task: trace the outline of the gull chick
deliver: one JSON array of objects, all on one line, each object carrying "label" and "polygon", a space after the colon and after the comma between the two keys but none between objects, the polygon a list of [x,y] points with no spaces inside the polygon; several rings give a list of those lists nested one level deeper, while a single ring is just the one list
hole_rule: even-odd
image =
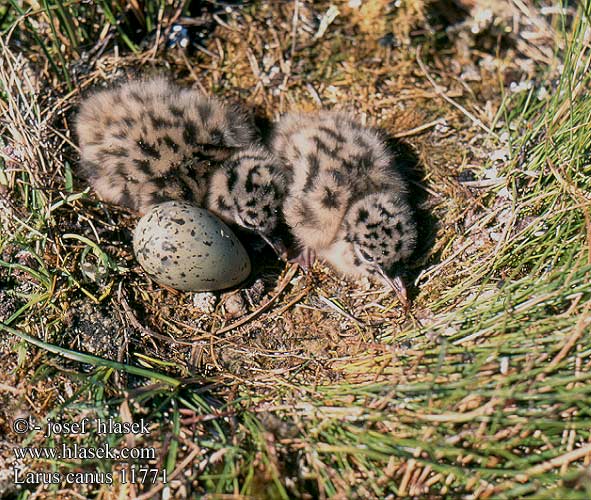
[{"label": "gull chick", "polygon": [[239,110],[193,90],[183,89],[163,78],[154,78],[149,80],[135,80],[112,89],[96,92],[82,102],[76,122],[81,158],[81,172],[103,200],[128,207],[142,214],[153,204],[171,200],[187,200],[200,205],[204,202],[207,190],[207,179],[213,167],[212,162],[224,160],[236,150],[253,142],[256,133],[245,115]]},{"label": "gull chick", "polygon": [[310,266],[316,255],[346,276],[377,278],[391,287],[404,305],[408,305],[405,286],[399,276],[391,277],[391,272],[396,265],[410,256],[416,246],[417,230],[412,211],[407,199],[407,190],[404,180],[394,166],[394,159],[388,151],[382,135],[379,131],[360,125],[348,113],[320,112],[312,114],[291,113],[280,119],[272,136],[272,149],[280,159],[285,171],[288,189],[283,206],[284,218],[300,246],[301,254],[296,260],[305,267]]},{"label": "gull chick", "polygon": [[258,234],[281,256],[285,253],[285,248],[275,233],[281,218],[281,206],[285,192],[285,177],[276,157],[261,145],[253,145],[235,153],[211,176],[208,195],[207,208],[224,220]]}]

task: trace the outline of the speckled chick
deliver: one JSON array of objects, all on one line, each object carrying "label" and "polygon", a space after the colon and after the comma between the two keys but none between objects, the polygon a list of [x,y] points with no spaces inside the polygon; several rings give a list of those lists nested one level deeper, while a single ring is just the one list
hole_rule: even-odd
[{"label": "speckled chick", "polygon": [[163,78],[154,78],[149,80],[135,80],[112,89],[96,92],[82,102],[76,122],[76,127],[81,153],[81,171],[103,200],[131,208],[143,215],[151,205],[171,200],[191,201],[199,205],[203,203],[207,192],[207,178],[212,168],[211,161],[219,161],[228,157],[237,149],[252,143],[255,136],[254,128],[243,112],[191,89],[183,89]]},{"label": "speckled chick", "polygon": [[211,176],[207,206],[211,211],[227,222],[257,233],[281,256],[285,253],[285,248],[275,233],[281,219],[281,207],[286,187],[284,174],[277,158],[261,145],[253,145],[234,154]]},{"label": "speckled chick", "polygon": [[406,290],[400,277],[390,278],[389,273],[395,264],[409,257],[415,248],[417,231],[411,208],[408,202],[405,182],[394,166],[394,159],[388,151],[382,135],[379,131],[360,125],[348,113],[320,112],[313,114],[290,113],[279,120],[272,138],[272,149],[284,165],[288,188],[283,207],[283,214],[302,251],[297,261],[308,267],[317,255],[345,276],[377,278],[391,286],[403,303],[407,305]]}]

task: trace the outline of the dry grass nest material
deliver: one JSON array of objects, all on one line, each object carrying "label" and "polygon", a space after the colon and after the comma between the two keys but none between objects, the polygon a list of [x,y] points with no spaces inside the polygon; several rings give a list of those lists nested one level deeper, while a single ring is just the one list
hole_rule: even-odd
[{"label": "dry grass nest material", "polygon": [[[540,396],[556,390],[583,391],[581,379],[564,379],[588,374],[589,287],[583,284],[591,260],[589,202],[582,179],[549,160],[535,176],[518,170],[535,171],[544,132],[536,123],[558,128],[574,111],[556,105],[549,119],[519,97],[537,86],[533,99],[558,82],[575,35],[563,39],[559,20],[584,23],[572,7],[545,13],[528,1],[381,1],[371,2],[262,2],[203,13],[197,20],[208,29],[204,42],[192,50],[165,47],[174,22],[191,26],[181,8],[162,10],[152,33],[132,53],[118,30],[106,23],[93,44],[74,47],[68,40],[66,22],[57,15],[52,25],[42,10],[17,19],[0,41],[0,252],[0,320],[11,328],[52,345],[165,375],[204,399],[200,411],[183,407],[174,431],[163,416],[150,444],[169,457],[172,431],[181,446],[172,470],[187,469],[171,486],[177,495],[212,491],[268,497],[377,497],[396,494],[446,496],[450,491],[482,498],[498,493],[539,492],[590,452],[577,452],[589,436],[575,400]],[[414,298],[407,316],[393,295],[370,284],[344,281],[319,263],[308,275],[261,252],[250,280],[239,289],[210,296],[165,290],[149,279],[132,256],[131,233],[137,218],[123,209],[101,203],[76,176],[77,152],[71,121],[85,92],[135,75],[161,73],[205,92],[245,102],[260,116],[271,119],[288,110],[348,109],[390,133],[411,179],[423,228],[420,249],[406,271]],[[9,427],[16,414],[43,417],[66,401],[89,401],[84,374],[106,373],[100,362],[52,355],[4,332],[0,338],[0,428],[10,444],[21,442]],[[562,234],[572,249],[571,293],[563,293],[563,272],[566,252],[559,241],[540,240],[549,270],[542,272],[525,241],[555,223],[545,202],[561,188],[571,200],[553,204],[553,211],[577,211],[581,234]],[[137,402],[150,390],[162,397],[162,384],[123,370],[101,379],[104,400],[115,401],[119,416],[152,414],[154,401]],[[203,422],[223,418],[224,446],[194,452],[196,443],[223,431]],[[63,40],[61,49],[51,46],[49,59],[33,36],[54,29]],[[577,58],[568,68],[578,77],[589,60]],[[540,175],[549,172],[557,183],[542,187]],[[219,452],[240,447],[237,436],[246,436],[243,453]],[[126,16],[148,15],[132,2]],[[112,493],[97,487],[104,499],[126,488],[118,485]],[[536,427],[530,419],[537,416],[549,424]],[[199,479],[203,473],[230,480]],[[517,142],[536,129],[529,143]],[[527,462],[528,454],[539,454],[540,460]],[[513,115],[508,103],[525,111]],[[587,36],[582,54],[590,56]],[[220,464],[235,464],[231,474]],[[545,412],[534,412],[537,399]],[[557,377],[545,386],[544,375]],[[257,470],[263,480],[248,475]]]}]

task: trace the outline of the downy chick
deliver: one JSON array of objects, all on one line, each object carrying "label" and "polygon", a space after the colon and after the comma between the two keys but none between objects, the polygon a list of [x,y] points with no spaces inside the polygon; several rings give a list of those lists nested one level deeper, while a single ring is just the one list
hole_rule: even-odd
[{"label": "downy chick", "polygon": [[113,89],[96,92],[82,102],[76,122],[76,128],[81,151],[81,170],[94,189],[103,200],[128,207],[142,214],[153,204],[171,200],[186,200],[200,205],[204,202],[207,190],[207,178],[212,169],[211,161],[224,160],[238,148],[245,147],[254,140],[255,132],[246,116],[237,109],[193,90],[183,89],[163,78],[155,78],[148,80],[135,80]]},{"label": "downy chick", "polygon": [[275,251],[279,256],[283,256],[285,249],[282,243],[275,233],[281,217],[281,206],[285,191],[285,178],[276,158],[265,147],[253,145],[234,154],[211,176],[207,204],[208,209],[227,222],[236,224],[261,236]]},{"label": "downy chick", "polygon": [[407,198],[407,190],[404,180],[394,167],[394,162],[379,131],[359,125],[351,116],[343,113],[321,112],[312,114],[290,113],[279,120],[272,139],[272,149],[281,160],[286,172],[288,190],[283,207],[284,217],[300,246],[302,252],[297,260],[306,267],[318,256],[344,275],[358,278],[364,276],[379,279],[392,287],[403,304],[408,305],[405,286],[399,277],[390,278],[389,273],[397,263],[409,257],[414,250],[417,236],[416,224]]}]

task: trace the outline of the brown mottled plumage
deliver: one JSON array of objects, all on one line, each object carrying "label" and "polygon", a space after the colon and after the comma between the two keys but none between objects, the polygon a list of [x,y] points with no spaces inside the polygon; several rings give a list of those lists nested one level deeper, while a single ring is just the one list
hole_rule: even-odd
[{"label": "brown mottled plumage", "polygon": [[227,222],[237,224],[242,227],[257,233],[281,255],[284,250],[280,241],[275,237],[274,233],[279,223],[281,215],[281,206],[285,190],[285,178],[277,159],[266,149],[259,145],[253,145],[238,152],[228,159],[211,177],[208,195],[208,208],[214,213]]},{"label": "brown mottled plumage", "polygon": [[409,257],[415,248],[417,234],[416,225],[407,198],[407,190],[404,180],[394,166],[394,160],[388,151],[380,132],[360,125],[349,115],[342,113],[321,112],[313,114],[290,113],[279,120],[272,139],[272,149],[281,160],[286,172],[288,189],[283,208],[283,214],[302,250],[299,261],[306,265],[310,264],[316,254],[345,275],[355,277],[379,277],[395,289],[402,301],[406,301],[406,294],[400,279],[391,280],[387,274],[396,263]]},{"label": "brown mottled plumage", "polygon": [[196,91],[181,88],[163,78],[156,78],[148,80],[135,80],[113,89],[96,92],[82,102],[76,124],[81,153],[81,171],[103,200],[126,206],[143,214],[153,204],[171,200],[191,201],[199,205],[204,202],[207,190],[207,179],[214,166],[211,162],[224,160],[236,150],[250,144],[255,138],[255,131],[243,112]]}]

